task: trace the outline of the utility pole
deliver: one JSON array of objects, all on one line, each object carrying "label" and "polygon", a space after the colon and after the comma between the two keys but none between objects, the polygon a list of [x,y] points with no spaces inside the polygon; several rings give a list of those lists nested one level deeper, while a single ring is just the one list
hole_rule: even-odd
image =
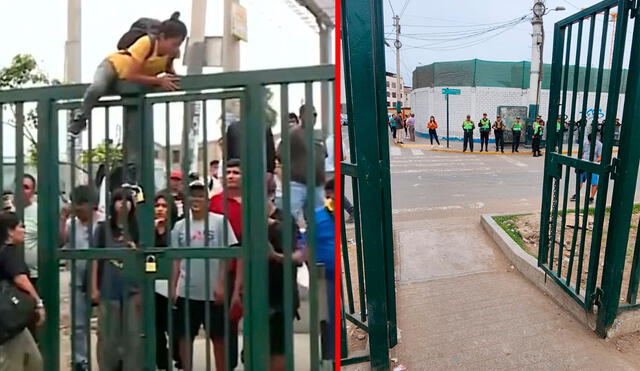
[{"label": "utility pole", "polygon": [[530,76],[529,95],[529,114],[530,122],[534,121],[538,113],[540,86],[541,78],[542,56],[544,42],[543,25],[543,21],[542,17],[545,13],[546,9],[544,0],[534,0],[533,12],[533,16],[531,20],[532,28],[532,50]]},{"label": "utility pole", "polygon": [[[235,4],[239,4],[239,0],[224,0],[223,13],[223,28],[222,51],[222,63],[223,71],[226,72],[238,71],[240,68],[240,39],[233,34],[233,11]],[[225,106],[225,110],[239,118],[240,116],[240,106],[236,100],[228,100]],[[226,125],[230,124],[228,121]]]},{"label": "utility pole", "polygon": [[396,96],[397,100],[396,105],[397,112],[400,113],[401,111],[402,103],[400,98],[401,96],[401,92],[404,88],[401,86],[400,67],[400,48],[403,46],[399,38],[401,30],[399,21],[400,21],[399,15],[394,15],[394,22],[396,39],[394,43],[396,50],[396,68],[397,72],[396,81]]},{"label": "utility pole", "polygon": [[[192,11],[189,46],[189,57],[187,61],[187,75],[202,74],[205,57],[205,34],[206,18],[207,0],[192,0]],[[183,130],[183,141],[188,144],[187,150],[182,153],[191,172],[198,172],[198,166],[197,161],[198,151],[197,136],[200,128],[201,110],[206,108],[201,107],[201,102],[193,102],[186,105],[185,120]],[[203,138],[203,151],[207,151],[207,138]],[[206,174],[201,175],[206,179]],[[182,174],[186,177],[189,174]]]},{"label": "utility pole", "polygon": [[[64,84],[81,83],[81,0],[67,0],[67,39],[65,45],[65,59]],[[80,136],[74,140],[68,138],[67,147],[67,155],[69,164],[75,162],[72,158],[73,148],[75,144],[75,152],[77,157],[82,149],[82,137]],[[69,171],[76,171],[76,179],[83,174],[78,170],[71,167]]]},{"label": "utility pole", "polygon": [[[333,26],[319,20],[317,22],[319,29],[320,64],[329,64],[333,62],[331,32]],[[330,113],[330,105],[334,103],[330,99],[331,92],[330,87],[328,82],[324,81],[321,84],[321,106],[322,128],[323,138],[327,138],[332,132],[332,125],[330,125],[331,120]]]}]

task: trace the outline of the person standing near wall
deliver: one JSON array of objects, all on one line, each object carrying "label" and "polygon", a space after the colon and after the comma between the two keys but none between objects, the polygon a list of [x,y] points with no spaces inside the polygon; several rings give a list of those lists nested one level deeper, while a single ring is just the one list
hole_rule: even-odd
[{"label": "person standing near wall", "polygon": [[512,150],[512,154],[514,152],[518,152],[520,138],[523,124],[522,123],[519,116],[517,116],[515,122],[513,123],[511,128],[513,136]]},{"label": "person standing near wall", "polygon": [[494,130],[495,139],[496,145],[496,153],[500,150],[503,154],[504,152],[504,131],[506,128],[506,126],[502,120],[500,115],[498,115],[492,127]]},{"label": "person standing near wall", "polygon": [[436,130],[438,127],[438,125],[436,121],[434,116],[430,116],[430,120],[427,124],[428,132],[429,132],[431,145],[433,145],[434,136],[439,147],[441,145],[440,144]]},{"label": "person standing near wall", "polygon": [[397,143],[397,135],[396,118],[396,114],[393,114],[389,122],[389,126],[391,131],[394,143]]},{"label": "person standing near wall", "polygon": [[406,120],[409,133],[409,139],[411,142],[415,142],[415,114],[412,113],[408,119]]},{"label": "person standing near wall", "polygon": [[469,145],[470,151],[473,152],[473,131],[475,127],[475,123],[471,120],[471,116],[467,115],[465,120],[462,125],[462,126],[464,133],[464,137],[463,152],[466,152],[467,146],[468,145]]},{"label": "person standing near wall", "polygon": [[491,123],[489,119],[487,117],[487,113],[483,113],[483,118],[479,121],[479,125],[478,125],[480,133],[481,144],[481,148],[480,152],[484,151],[483,150],[483,145],[485,151],[488,152],[488,144],[489,136],[491,129]]},{"label": "person standing near wall", "polygon": [[533,157],[537,157],[541,156],[540,147],[542,135],[544,128],[544,122],[539,115],[533,125],[533,136],[532,141]]},{"label": "person standing near wall", "polygon": [[400,133],[397,133],[397,143],[403,144],[402,137],[402,133],[401,133],[403,126],[403,119],[401,114],[399,113],[395,115],[395,125],[396,131],[400,130]]}]

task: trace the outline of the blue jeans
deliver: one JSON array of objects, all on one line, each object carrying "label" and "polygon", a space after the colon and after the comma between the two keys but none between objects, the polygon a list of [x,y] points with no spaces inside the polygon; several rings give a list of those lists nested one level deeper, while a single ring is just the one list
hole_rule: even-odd
[{"label": "blue jeans", "polygon": [[[307,185],[298,182],[290,181],[290,211],[293,217],[297,220],[304,216],[305,208],[307,204]],[[314,209],[323,206],[324,202],[324,186],[315,186],[315,192]],[[277,207],[281,208],[283,207],[282,200],[282,196],[276,200]]]}]

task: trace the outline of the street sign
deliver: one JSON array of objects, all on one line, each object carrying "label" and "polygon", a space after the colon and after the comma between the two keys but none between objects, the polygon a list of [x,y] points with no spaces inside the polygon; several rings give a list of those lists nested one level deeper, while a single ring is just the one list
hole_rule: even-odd
[{"label": "street sign", "polygon": [[456,89],[444,88],[442,90],[442,94],[447,95],[457,95],[461,94],[461,90],[460,89]]}]

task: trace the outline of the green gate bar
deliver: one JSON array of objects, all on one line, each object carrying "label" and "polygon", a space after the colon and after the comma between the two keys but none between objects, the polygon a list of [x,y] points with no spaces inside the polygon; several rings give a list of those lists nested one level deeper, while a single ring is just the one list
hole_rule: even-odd
[{"label": "green gate bar", "polygon": [[[343,313],[343,318],[368,332],[369,354],[342,359],[342,365],[369,361],[372,370],[386,370],[390,368],[389,349],[396,344],[395,290],[391,216],[390,181],[386,108],[382,4],[380,0],[353,2],[342,0],[343,56],[347,103],[350,163],[342,163],[343,174],[351,177],[352,181],[355,210],[355,235],[360,307],[360,318],[354,317],[352,293],[347,293],[349,313]],[[344,255],[349,250],[345,236],[342,240]],[[345,262],[344,269],[350,269],[350,265]],[[348,261],[348,256],[343,256],[344,261]],[[344,272],[343,279],[349,276]]]},{"label": "green gate bar", "polygon": [[[593,304],[598,305],[596,332],[604,337],[619,311],[640,308],[636,303],[640,268],[640,242],[636,240],[627,293],[627,305],[620,305],[620,295],[633,206],[640,153],[632,144],[640,140],[640,130],[630,123],[638,121],[638,72],[640,61],[640,48],[636,41],[640,39],[637,2],[625,0],[605,0],[555,24],[549,115],[549,123],[559,117],[563,119],[569,114],[568,155],[561,154],[564,135],[551,124],[548,135],[553,139],[547,141],[543,187],[538,265],[575,300],[587,311],[593,311]],[[597,76],[595,80],[595,111],[600,108],[603,89],[608,95],[606,106],[607,117],[602,123],[597,115],[590,122],[585,114],[576,120],[577,97],[584,22],[589,22],[589,35],[585,47],[587,51],[581,105],[582,112],[586,112],[594,48],[599,45]],[[629,18],[635,18],[635,22],[623,116],[626,132],[622,134],[617,159],[612,151],[619,98],[622,84],[626,36]],[[573,233],[570,244],[567,272],[563,272],[563,262],[571,170],[575,170],[575,188],[576,200]],[[607,47],[608,21],[614,7],[619,15],[614,39],[609,41],[613,47],[613,58],[608,86],[603,87],[604,73],[604,58]],[[606,210],[610,173],[614,186],[605,248],[601,282],[598,288],[599,264]],[[590,143],[589,158],[582,161],[583,147],[588,129],[595,135],[602,126],[603,151],[600,163],[594,162],[596,142]],[[592,212],[594,217],[588,262],[586,266],[586,281],[582,282],[587,236],[587,218]],[[589,209],[589,195],[592,173],[600,177],[595,209]],[[598,14],[603,14],[599,44],[595,42],[595,28]],[[581,201],[580,174],[586,175],[586,186],[583,190],[585,199]],[[554,261],[557,227],[561,227],[557,254],[557,267]],[[577,158],[573,158],[574,129],[577,129]],[[572,45],[572,31],[577,23],[577,43]],[[572,92],[571,107],[566,107],[568,91]],[[575,66],[568,65],[575,46]],[[573,71],[573,80],[568,78]],[[562,201],[561,213],[558,207]],[[559,188],[564,188],[561,196]]]}]

